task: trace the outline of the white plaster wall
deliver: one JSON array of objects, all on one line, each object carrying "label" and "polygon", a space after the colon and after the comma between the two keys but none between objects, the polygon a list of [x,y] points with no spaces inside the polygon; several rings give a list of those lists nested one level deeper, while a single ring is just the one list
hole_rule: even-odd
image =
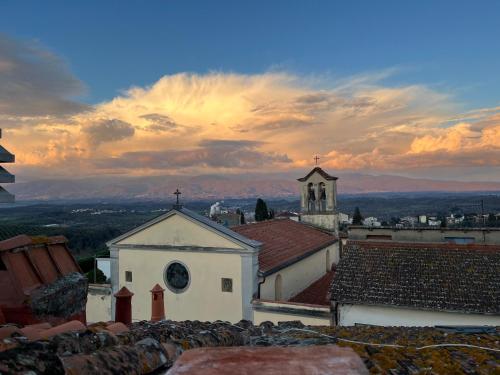
[{"label": "white plaster wall", "polygon": [[194,246],[203,247],[243,249],[243,247],[200,225],[200,223],[194,222],[180,214],[175,214],[118,242],[117,245],[163,245],[167,244],[171,246]]},{"label": "white plaster wall", "polygon": [[104,322],[114,320],[114,316],[112,316],[112,309],[111,309],[113,297],[112,296],[111,285],[98,285],[100,286],[89,285],[89,288],[87,296],[86,315],[87,323]]},{"label": "white plaster wall", "polygon": [[[246,274],[246,283],[242,286],[242,258],[240,254],[222,253],[207,251],[191,251],[119,249],[119,288],[125,286],[135,294],[132,299],[132,316],[134,320],[151,319],[151,295],[150,291],[156,283],[165,288],[165,310],[167,319],[178,320],[200,320],[204,321],[225,320],[233,322],[239,321],[243,316],[243,305],[242,295],[251,296],[251,292],[245,291],[245,287],[253,290],[253,285],[247,285],[251,277]],[[164,270],[167,264],[172,261],[180,261],[188,267],[191,281],[188,289],[178,295],[167,288],[164,281]],[[233,278],[233,293],[221,291],[221,278]],[[125,271],[132,271],[133,277],[132,282],[125,282]]]},{"label": "white plaster wall", "polygon": [[356,305],[339,305],[339,325],[346,326],[351,326],[357,323],[385,326],[424,326],[447,325],[481,325],[500,326],[500,316],[443,312],[439,312],[391,307]]},{"label": "white plaster wall", "polygon": [[277,275],[280,274],[282,278],[282,296],[283,300],[287,300],[294,296],[305,289],[314,282],[323,276],[326,270],[326,251],[330,249],[330,268],[332,263],[337,263],[339,259],[339,247],[337,242],[292,265],[266,277],[265,281],[261,286],[261,290],[260,299],[275,300],[275,280]]}]

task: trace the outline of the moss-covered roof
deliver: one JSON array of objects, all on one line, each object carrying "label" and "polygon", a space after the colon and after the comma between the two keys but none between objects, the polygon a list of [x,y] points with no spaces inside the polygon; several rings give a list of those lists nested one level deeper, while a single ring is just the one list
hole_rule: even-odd
[{"label": "moss-covered roof", "polygon": [[345,247],[332,284],[331,299],[339,303],[400,306],[419,309],[473,313],[500,314],[500,245],[464,245],[441,243],[425,243],[366,241],[349,241]]},{"label": "moss-covered roof", "polygon": [[170,367],[183,351],[199,347],[258,346],[306,346],[334,344],[351,347],[359,355],[370,372],[376,374],[490,374],[499,373],[500,353],[500,327],[468,334],[433,328],[383,327],[358,326],[354,327],[306,327],[298,322],[287,322],[276,325],[266,321],[258,327],[247,321],[234,324],[223,322],[209,322],[188,321],[182,322],[162,321],[157,323],[147,322],[134,323],[127,329],[105,330],[105,323],[89,326],[87,331],[61,333],[46,340],[29,342],[14,329],[12,335],[0,341],[0,347],[7,350],[0,353],[0,373],[16,373],[32,371],[37,374],[92,373],[131,373],[145,374]]}]

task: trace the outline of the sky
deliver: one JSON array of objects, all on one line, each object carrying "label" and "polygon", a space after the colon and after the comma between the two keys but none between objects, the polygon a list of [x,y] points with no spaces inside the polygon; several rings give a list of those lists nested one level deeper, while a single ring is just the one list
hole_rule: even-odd
[{"label": "sky", "polygon": [[16,154],[16,166],[10,167],[21,179],[72,178],[98,175],[225,174],[304,171],[314,165],[313,157],[319,154],[321,166],[332,173],[350,171],[442,179],[500,181],[500,2],[496,1],[275,1],[85,1],[81,2],[2,0],[0,4],[0,126],[3,130],[2,145]]}]

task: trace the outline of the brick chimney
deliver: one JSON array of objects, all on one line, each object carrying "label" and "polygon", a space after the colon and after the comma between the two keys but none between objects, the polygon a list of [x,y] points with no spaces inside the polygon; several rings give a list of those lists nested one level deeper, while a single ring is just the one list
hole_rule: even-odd
[{"label": "brick chimney", "polygon": [[165,319],[164,298],[164,289],[157,283],[150,292],[152,293],[152,312],[151,321],[159,321]]},{"label": "brick chimney", "polygon": [[114,295],[116,299],[115,310],[115,322],[120,322],[126,325],[131,324],[132,320],[132,309],[131,300],[134,293],[130,292],[126,287],[123,287]]}]

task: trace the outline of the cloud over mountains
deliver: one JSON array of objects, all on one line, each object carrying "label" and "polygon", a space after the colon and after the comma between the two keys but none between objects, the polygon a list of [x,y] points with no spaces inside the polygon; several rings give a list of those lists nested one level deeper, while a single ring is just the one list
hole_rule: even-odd
[{"label": "cloud over mountains", "polygon": [[132,87],[115,98],[90,106],[79,103],[73,97],[82,93],[84,86],[69,70],[63,60],[36,43],[16,40],[0,35],[0,124],[6,128],[6,140],[10,149],[17,154],[17,171],[27,174],[73,176],[76,167],[80,175],[105,174],[147,175],[162,172],[175,174],[271,172],[306,168],[312,165],[312,157],[317,154],[321,156],[322,165],[331,170],[356,170],[383,173],[391,172],[411,174],[412,169],[442,170],[445,177],[449,167],[480,167],[483,174],[500,174],[500,107],[464,111],[449,93],[443,93],[424,85],[387,85],[384,80],[392,71],[373,74],[364,74],[339,80],[323,77],[304,76],[283,72],[271,72],[260,74],[242,74],[218,72],[203,74],[182,73],[164,76],[148,87]]}]

